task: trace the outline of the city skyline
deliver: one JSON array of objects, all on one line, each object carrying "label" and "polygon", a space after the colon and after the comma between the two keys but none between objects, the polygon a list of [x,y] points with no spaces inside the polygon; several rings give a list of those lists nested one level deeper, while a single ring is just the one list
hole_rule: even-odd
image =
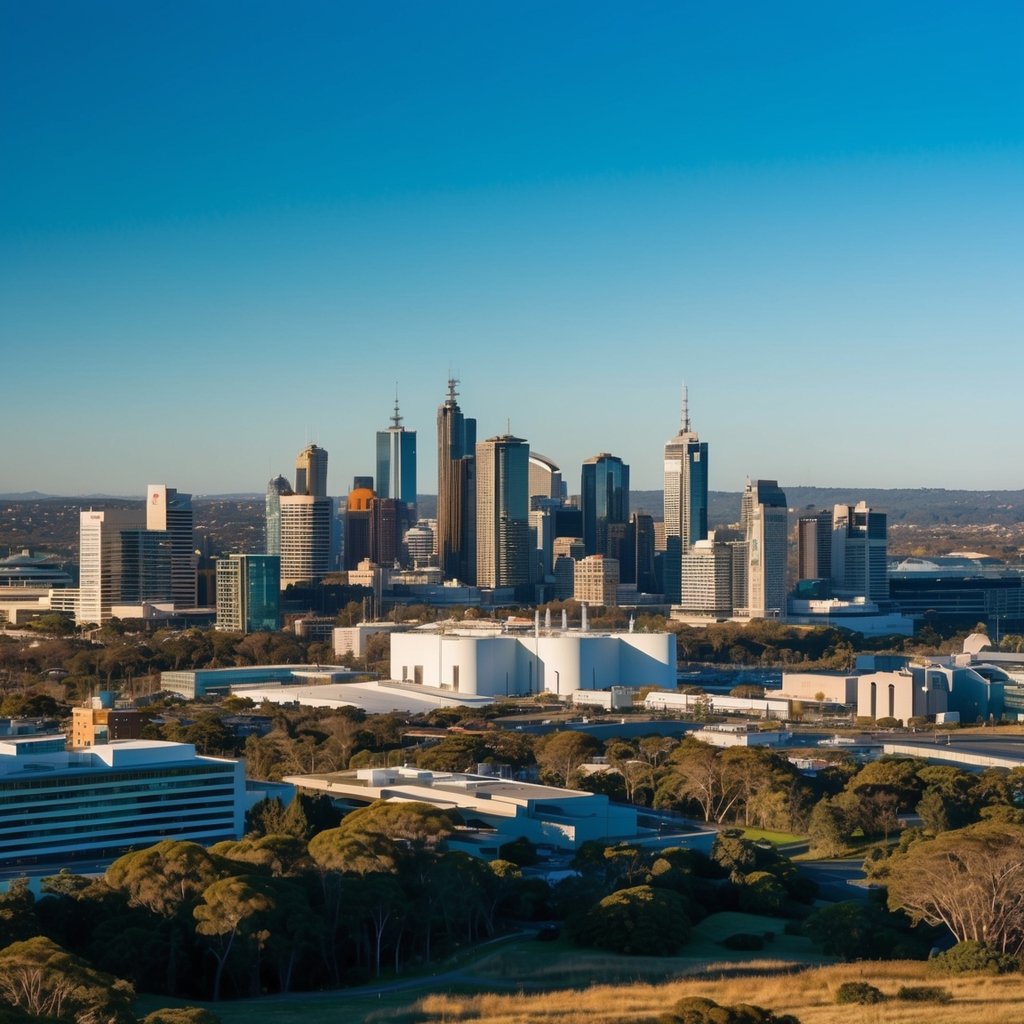
[{"label": "city skyline", "polygon": [[437,472],[430,436],[446,378],[455,376],[482,438],[512,432],[558,463],[571,488],[586,457],[612,450],[629,466],[634,490],[660,488],[664,440],[674,433],[680,384],[689,383],[693,420],[713,449],[709,488],[738,491],[747,477],[801,486],[1015,489],[1022,481],[1001,440],[1024,430],[1024,410],[1002,398],[995,382],[1023,370],[1024,302],[1018,280],[1024,249],[1024,70],[1018,56],[1024,9],[1007,2],[970,10],[950,4],[709,8],[653,3],[637,12],[609,4],[422,7],[311,6],[283,18],[275,5],[113,4],[95,12],[72,4],[7,6],[0,16],[0,118],[10,158],[0,168],[0,333],[5,341],[0,492],[137,495],[139,479],[171,479],[194,494],[259,493],[311,442],[331,452],[330,495],[375,470],[375,432],[385,428],[397,381],[405,426],[422,432],[417,489],[430,494]]}]

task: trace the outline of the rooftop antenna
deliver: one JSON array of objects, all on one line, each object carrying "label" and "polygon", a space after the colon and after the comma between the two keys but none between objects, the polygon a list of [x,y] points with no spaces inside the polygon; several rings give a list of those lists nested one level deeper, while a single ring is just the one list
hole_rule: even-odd
[{"label": "rooftop antenna", "polygon": [[682,387],[681,418],[682,433],[687,433],[691,432],[691,426],[688,405],[688,389],[684,380]]},{"label": "rooftop antenna", "polygon": [[511,437],[511,435],[510,416],[508,419],[507,417],[507,436]]},{"label": "rooftop antenna", "polygon": [[456,389],[457,385],[460,383],[457,377],[454,376],[452,370],[449,368],[448,387],[448,391],[447,402],[453,405],[457,404],[458,393]]},{"label": "rooftop antenna", "polygon": [[400,427],[403,419],[400,415],[399,410],[398,385],[396,381],[395,388],[395,395],[394,412],[391,418],[392,425],[395,429]]}]

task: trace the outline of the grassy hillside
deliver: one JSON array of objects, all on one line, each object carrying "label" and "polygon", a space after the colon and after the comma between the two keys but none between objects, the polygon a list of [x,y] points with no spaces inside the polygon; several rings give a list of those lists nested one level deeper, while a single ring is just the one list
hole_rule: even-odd
[{"label": "grassy hillside", "polygon": [[[813,968],[792,975],[785,965],[762,962],[744,965],[724,964],[710,972],[720,976],[699,980],[677,981],[662,985],[595,986],[579,991],[550,992],[541,994],[433,995],[423,998],[403,1013],[391,1011],[386,1017],[370,1013],[365,1024],[403,1021],[418,1024],[585,1024],[647,1024],[683,996],[702,995],[723,1004],[749,1003],[796,1015],[803,1024],[964,1024],[1020,1024],[1024,1017],[1024,977],[1018,975],[1001,977],[973,976],[945,979],[934,976],[923,963],[913,962],[847,964]],[[838,1006],[834,1001],[837,987],[844,981],[868,981],[891,998],[874,1006]],[[892,998],[902,985],[937,985],[950,991],[954,1000],[946,1005],[899,1002]]]}]

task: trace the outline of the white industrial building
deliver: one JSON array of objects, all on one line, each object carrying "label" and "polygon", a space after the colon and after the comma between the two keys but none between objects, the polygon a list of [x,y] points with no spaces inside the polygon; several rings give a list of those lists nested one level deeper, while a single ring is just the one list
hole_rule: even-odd
[{"label": "white industrial building", "polygon": [[565,697],[580,689],[600,690],[615,686],[653,686],[672,689],[676,684],[676,641],[675,634],[540,630],[517,635],[495,631],[481,636],[480,631],[416,632],[392,635],[390,673],[394,680],[475,696],[496,697],[550,692]]}]

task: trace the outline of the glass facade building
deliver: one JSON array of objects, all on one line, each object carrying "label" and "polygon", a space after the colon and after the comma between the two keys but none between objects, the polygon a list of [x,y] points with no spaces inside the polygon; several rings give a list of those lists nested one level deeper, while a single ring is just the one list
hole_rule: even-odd
[{"label": "glass facade building", "polygon": [[232,554],[227,558],[220,559],[217,564],[217,610],[216,629],[246,633],[266,630],[273,631],[280,628],[280,557],[275,555]]},{"label": "glass facade building", "polygon": [[619,559],[621,552],[621,543],[612,546],[611,539],[624,536],[624,530],[615,531],[610,528],[615,524],[625,527],[629,520],[629,466],[616,456],[602,452],[583,463],[581,478],[581,498],[584,544],[587,555],[600,554]]}]

